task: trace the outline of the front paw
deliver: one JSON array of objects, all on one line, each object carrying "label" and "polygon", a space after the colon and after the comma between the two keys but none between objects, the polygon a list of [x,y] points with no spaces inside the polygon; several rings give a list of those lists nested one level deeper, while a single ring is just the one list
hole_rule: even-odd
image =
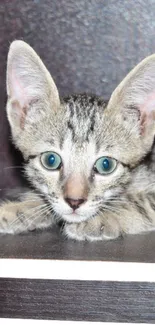
[{"label": "front paw", "polygon": [[84,222],[78,223],[65,224],[63,229],[63,233],[69,238],[81,241],[85,240],[92,241],[98,241],[112,239],[117,238],[120,234],[119,228],[118,225],[115,220],[114,220],[110,222],[105,222],[103,218],[99,217],[95,217],[91,219]]},{"label": "front paw", "polygon": [[46,209],[48,208],[42,208],[42,206],[44,207],[45,206],[44,201],[38,199],[35,201],[32,196],[32,199],[23,201],[13,201],[3,202],[0,206],[0,233],[9,233],[11,234],[20,233],[28,231],[32,231],[38,228],[40,229],[45,228],[49,226],[51,226],[52,222],[51,214],[49,214],[49,210]]}]

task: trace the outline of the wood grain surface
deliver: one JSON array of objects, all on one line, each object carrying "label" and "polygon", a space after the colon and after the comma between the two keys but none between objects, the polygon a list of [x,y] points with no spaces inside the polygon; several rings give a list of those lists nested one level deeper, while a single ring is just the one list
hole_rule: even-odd
[{"label": "wood grain surface", "polygon": [[56,281],[50,280],[0,279],[0,317],[17,318],[53,319],[64,320],[78,320],[114,322],[139,322],[154,323],[155,319],[155,284],[141,283],[98,282],[86,281]]}]

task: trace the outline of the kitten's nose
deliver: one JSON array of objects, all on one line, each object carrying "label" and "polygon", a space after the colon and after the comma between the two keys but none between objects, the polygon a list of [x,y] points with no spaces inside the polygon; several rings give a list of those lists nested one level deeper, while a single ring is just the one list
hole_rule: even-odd
[{"label": "kitten's nose", "polygon": [[85,199],[76,199],[68,198],[69,197],[65,198],[65,200],[73,210],[77,210],[75,209],[79,208],[80,205],[85,202]]}]

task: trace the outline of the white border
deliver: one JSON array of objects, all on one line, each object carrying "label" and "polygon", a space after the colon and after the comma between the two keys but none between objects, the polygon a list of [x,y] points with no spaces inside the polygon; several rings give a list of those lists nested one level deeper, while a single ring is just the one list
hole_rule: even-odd
[{"label": "white border", "polygon": [[[0,318],[0,324],[3,325],[40,325],[61,325],[91,325],[89,324],[96,325],[104,324],[107,325],[126,325],[124,324],[133,325],[142,325],[142,323],[123,323],[99,322],[92,322],[80,321],[71,321],[47,320],[40,320],[22,319],[8,319]],[[144,325],[147,323],[143,323]]]},{"label": "white border", "polygon": [[16,278],[39,279],[68,280],[101,281],[108,281],[135,282],[155,282],[155,263],[142,263],[120,262],[89,261],[56,260],[49,260],[15,259],[0,259],[0,278]]}]

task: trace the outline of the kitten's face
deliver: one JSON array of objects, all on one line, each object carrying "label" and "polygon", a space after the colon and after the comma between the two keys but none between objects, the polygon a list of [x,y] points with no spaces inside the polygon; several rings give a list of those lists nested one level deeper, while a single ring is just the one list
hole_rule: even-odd
[{"label": "kitten's face", "polygon": [[[130,180],[131,174],[129,166],[133,166],[137,161],[137,153],[138,147],[121,123],[123,122],[118,114],[111,116],[106,111],[106,103],[101,99],[84,95],[80,95],[67,98],[63,101],[61,111],[54,115],[47,116],[39,122],[34,136],[30,130],[31,152],[29,148],[30,159],[26,168],[26,172],[31,182],[43,193],[50,203],[54,213],[69,222],[80,222],[89,218],[95,215],[101,210],[109,208],[108,203],[112,200],[117,200],[124,188],[124,186]],[[81,200],[77,206],[70,205],[70,200]],[[51,158],[56,159],[56,164],[53,170],[53,161],[49,164]]]},{"label": "kitten's face", "polygon": [[58,92],[53,80],[40,59],[32,49],[25,43],[21,41],[14,41],[11,46],[8,57],[7,74],[7,91],[8,95],[7,110],[8,119],[10,123],[14,143],[21,151],[27,163],[25,169],[30,182],[46,197],[51,204],[51,208],[56,215],[70,222],[81,222],[97,214],[101,210],[110,209],[109,203],[118,200],[125,187],[132,181],[133,170],[149,151],[154,140],[155,128],[154,122],[155,92],[154,88],[155,80],[155,59],[154,55],[143,61],[134,69],[116,89],[112,95],[108,104],[101,99],[83,95],[69,97],[60,103]]}]

